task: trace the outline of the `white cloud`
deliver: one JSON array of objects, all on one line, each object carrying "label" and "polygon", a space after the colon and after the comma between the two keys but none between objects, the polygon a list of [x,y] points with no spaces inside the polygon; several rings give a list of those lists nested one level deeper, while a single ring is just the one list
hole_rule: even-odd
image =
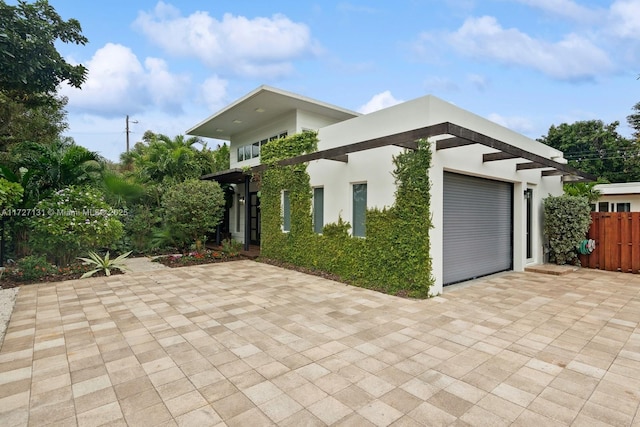
[{"label": "white cloud", "polygon": [[551,14],[557,15],[579,21],[594,21],[601,15],[602,11],[595,10],[581,5],[572,0],[515,0],[518,2],[533,7],[541,9]]},{"label": "white cloud", "polygon": [[267,77],[275,77],[288,74],[292,71],[291,61],[317,52],[315,44],[311,37],[310,30],[305,24],[293,22],[283,14],[276,14],[269,18],[265,17],[248,18],[227,13],[219,20],[202,11],[196,12],[186,17],[181,16],[179,10],[172,6],[160,1],[151,13],[141,12],[133,24],[153,42],[172,55],[197,58],[209,67],[214,68],[222,67],[241,75]]},{"label": "white cloud", "polygon": [[490,81],[484,76],[483,76],[476,74],[470,74],[466,77],[470,84],[480,91],[483,91],[489,87],[490,83]]},{"label": "white cloud", "polygon": [[402,103],[404,101],[394,98],[390,91],[387,90],[381,93],[375,95],[365,104],[358,109],[359,113],[366,114]]},{"label": "white cloud", "polygon": [[226,90],[228,85],[228,81],[222,79],[217,76],[214,76],[207,79],[201,86],[202,97],[208,107],[209,111],[217,111],[225,106]]},{"label": "white cloud", "polygon": [[531,133],[534,129],[534,125],[529,119],[522,117],[514,116],[508,117],[495,113],[493,113],[488,116],[488,119],[494,122],[512,130],[520,133],[527,134]]},{"label": "white cloud", "polygon": [[601,49],[589,40],[576,34],[568,34],[561,40],[553,43],[533,38],[515,28],[506,29],[502,28],[495,18],[490,16],[485,16],[478,18],[468,18],[458,30],[446,36],[447,42],[455,49],[464,55],[490,61],[496,61],[504,65],[516,65],[535,69],[554,78],[562,80],[573,80],[590,79],[602,72],[611,70],[613,66],[606,52]]},{"label": "white cloud", "polygon": [[640,0],[618,0],[611,5],[610,12],[610,19],[609,26],[612,33],[617,36],[623,38],[628,38],[638,40],[640,39]]},{"label": "white cloud", "polygon": [[181,101],[186,97],[186,88],[189,82],[186,76],[171,74],[167,69],[167,65],[163,60],[154,58],[147,58],[143,65],[130,48],[117,44],[109,43],[97,50],[92,58],[85,63],[88,70],[87,79],[80,90],[66,85],[61,88],[61,93],[69,98],[69,107],[80,109],[92,113],[112,115],[134,114],[150,106],[173,111],[181,110]]}]

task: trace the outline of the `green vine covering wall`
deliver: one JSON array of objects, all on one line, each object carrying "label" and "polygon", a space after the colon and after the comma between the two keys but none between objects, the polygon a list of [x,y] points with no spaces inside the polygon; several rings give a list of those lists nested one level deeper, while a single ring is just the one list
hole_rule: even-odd
[{"label": "green vine covering wall", "polygon": [[[271,142],[262,148],[261,155],[262,163],[268,165],[261,178],[261,198],[262,220],[261,252],[263,257],[333,274],[351,284],[392,294],[418,298],[428,297],[430,288],[433,283],[431,260],[429,256],[429,231],[432,227],[430,212],[430,186],[427,173],[431,163],[431,150],[427,141],[418,141],[418,150],[403,152],[394,158],[396,186],[395,203],[392,207],[383,209],[368,209],[366,215],[367,238],[352,237],[349,233],[350,224],[340,218],[337,223],[325,224],[322,235],[314,233],[312,225],[312,190],[305,164],[286,166],[275,165],[277,161],[317,150],[317,133],[305,132]],[[288,191],[290,200],[291,228],[289,233],[282,232],[281,194],[283,190]]]}]

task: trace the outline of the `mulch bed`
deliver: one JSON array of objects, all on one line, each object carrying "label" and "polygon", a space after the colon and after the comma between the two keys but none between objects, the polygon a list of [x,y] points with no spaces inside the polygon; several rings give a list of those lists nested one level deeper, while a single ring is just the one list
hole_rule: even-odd
[{"label": "mulch bed", "polygon": [[199,258],[188,256],[161,256],[154,259],[153,261],[164,265],[171,268],[175,268],[207,264],[216,263],[236,261],[250,259],[250,258],[240,254],[235,256],[215,257],[209,257]]},{"label": "mulch bed", "polygon": [[[50,274],[35,280],[17,280],[10,275],[6,270],[5,272],[0,280],[0,289],[8,289],[24,285],[64,281],[69,280],[80,279],[84,272]],[[95,273],[92,277],[106,277],[106,274],[102,271]],[[124,274],[120,270],[114,269],[111,272],[111,276],[115,275]],[[89,267],[86,271],[90,271]]]}]

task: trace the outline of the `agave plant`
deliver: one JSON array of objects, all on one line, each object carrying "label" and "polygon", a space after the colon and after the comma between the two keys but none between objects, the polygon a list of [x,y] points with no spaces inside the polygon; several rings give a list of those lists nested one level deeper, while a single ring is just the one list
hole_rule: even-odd
[{"label": "agave plant", "polygon": [[123,261],[133,252],[131,251],[122,254],[116,258],[112,259],[110,258],[110,254],[108,251],[103,258],[95,252],[89,251],[89,258],[85,258],[77,257],[84,262],[85,265],[92,265],[96,267],[82,275],[81,278],[87,278],[100,271],[104,271],[106,276],[110,276],[112,269],[117,269],[124,272],[127,268]]}]

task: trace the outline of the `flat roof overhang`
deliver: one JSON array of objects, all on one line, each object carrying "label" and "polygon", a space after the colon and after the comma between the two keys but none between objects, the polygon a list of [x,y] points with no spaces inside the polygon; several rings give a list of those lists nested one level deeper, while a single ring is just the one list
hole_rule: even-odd
[{"label": "flat roof overhang", "polygon": [[333,105],[269,86],[263,85],[219,111],[193,127],[187,130],[185,134],[230,141],[232,136],[273,122],[287,113],[292,111],[301,110],[322,115],[331,118],[337,122],[347,120],[359,116],[359,113]]},{"label": "flat roof overhang", "polygon": [[[541,176],[551,176],[562,175],[563,181],[580,182],[596,181],[597,177],[568,165],[522,149],[507,143],[449,122],[444,122],[439,124],[337,147],[306,154],[279,161],[277,165],[292,165],[320,159],[348,162],[348,154],[391,145],[412,149],[417,149],[417,140],[433,137],[447,136],[447,138],[436,140],[436,150],[443,150],[475,144],[480,144],[497,150],[497,152],[483,155],[483,162],[518,159],[526,160],[526,162],[516,164],[516,170],[542,169]],[[250,169],[249,173],[263,171],[268,165],[261,164]]]}]

